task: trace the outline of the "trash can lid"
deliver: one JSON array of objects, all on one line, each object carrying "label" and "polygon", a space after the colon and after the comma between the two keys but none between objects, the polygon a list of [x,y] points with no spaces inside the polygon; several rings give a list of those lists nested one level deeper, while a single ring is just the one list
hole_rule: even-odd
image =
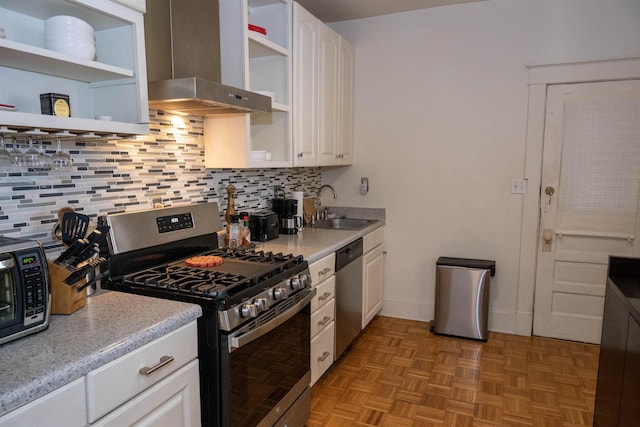
[{"label": "trash can lid", "polygon": [[491,271],[491,276],[495,275],[496,262],[492,260],[472,259],[463,258],[445,257],[439,257],[436,264],[439,265],[459,267],[473,268],[482,269],[487,269]]}]

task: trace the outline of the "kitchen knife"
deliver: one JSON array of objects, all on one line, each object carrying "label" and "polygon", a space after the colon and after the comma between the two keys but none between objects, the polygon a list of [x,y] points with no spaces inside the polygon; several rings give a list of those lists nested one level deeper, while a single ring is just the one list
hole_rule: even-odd
[{"label": "kitchen knife", "polygon": [[92,259],[82,266],[77,270],[72,273],[63,280],[64,283],[71,286],[82,280],[85,276],[91,272],[96,270],[106,262],[106,258],[100,257],[98,258]]},{"label": "kitchen knife", "polygon": [[96,242],[94,245],[88,246],[84,249],[80,251],[77,255],[70,257],[67,262],[68,266],[74,269],[78,268],[82,264],[91,258],[96,254],[99,253],[99,246]]},{"label": "kitchen knife", "polygon": [[110,227],[108,226],[98,225],[86,238],[90,244],[92,244],[96,243],[101,244],[104,239],[105,239]]},{"label": "kitchen knife", "polygon": [[98,281],[109,276],[109,272],[108,270],[103,273],[99,275],[88,281],[80,286],[77,287],[76,292],[81,292],[88,287],[92,285]]},{"label": "kitchen knife", "polygon": [[69,246],[54,262],[56,264],[65,267],[70,264],[68,261],[72,258],[76,256],[88,247],[90,247],[89,242],[85,239],[78,239]]}]

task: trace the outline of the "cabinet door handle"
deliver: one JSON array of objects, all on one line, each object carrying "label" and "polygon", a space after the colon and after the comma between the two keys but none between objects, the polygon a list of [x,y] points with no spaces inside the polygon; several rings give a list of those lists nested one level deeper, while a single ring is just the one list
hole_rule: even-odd
[{"label": "cabinet door handle", "polygon": [[321,271],[318,272],[319,277],[321,275],[325,275],[331,271],[331,268],[327,267],[325,268]]},{"label": "cabinet door handle", "polygon": [[144,367],[139,369],[139,373],[143,375],[148,376],[174,361],[174,357],[168,356],[162,356],[160,359],[159,363],[152,367]]},{"label": "cabinet door handle", "polygon": [[329,292],[325,292],[323,295],[318,297],[319,302],[320,301],[323,301],[332,296],[333,295]]},{"label": "cabinet door handle", "polygon": [[318,356],[318,361],[321,362],[322,362],[327,359],[327,358],[330,354],[329,352],[325,351],[324,351],[322,355],[319,358]]},{"label": "cabinet door handle", "polygon": [[332,318],[328,316],[326,316],[320,321],[318,321],[318,325],[320,326],[324,326],[329,322],[333,319]]}]

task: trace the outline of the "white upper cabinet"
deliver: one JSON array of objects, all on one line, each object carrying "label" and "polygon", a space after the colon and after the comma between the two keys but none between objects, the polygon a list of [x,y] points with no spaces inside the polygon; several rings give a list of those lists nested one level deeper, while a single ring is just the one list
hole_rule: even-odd
[{"label": "white upper cabinet", "polygon": [[294,10],[294,166],[324,166],[347,165],[352,163],[353,128],[354,53],[353,46],[346,40],[295,2]]},{"label": "white upper cabinet", "polygon": [[[221,66],[222,83],[272,96],[272,112],[205,117],[205,167],[220,168],[288,167],[292,164],[291,73],[291,41],[292,3],[287,0],[219,0],[220,10]],[[264,30],[266,34],[249,29],[250,24]]]},{"label": "white upper cabinet", "polygon": [[296,2],[294,8],[294,67],[293,71],[294,103],[294,166],[318,166],[318,74],[319,70],[318,63],[318,38],[319,20]]},{"label": "white upper cabinet", "polygon": [[[51,132],[68,131],[79,133],[93,132],[106,135],[115,134],[119,135],[146,134],[149,130],[149,122],[144,40],[143,13],[110,0],[0,0],[0,28],[4,28],[6,37],[0,41],[0,104],[15,106],[15,110],[6,108],[0,109],[0,132],[5,132],[39,129]],[[81,59],[45,48],[44,32],[45,20],[54,15],[71,15],[86,21],[95,29],[96,54],[94,60]],[[48,93],[68,95],[72,117],[61,117],[41,114],[40,95]],[[110,116],[111,120],[95,120],[99,116]]]},{"label": "white upper cabinet", "polygon": [[[341,165],[348,165],[353,163],[353,128],[354,106],[355,54],[353,46],[345,39],[341,37],[339,48],[339,70],[338,101],[339,108],[338,125],[338,137],[336,145],[334,162]],[[332,164],[329,159],[321,160],[321,165]]]}]

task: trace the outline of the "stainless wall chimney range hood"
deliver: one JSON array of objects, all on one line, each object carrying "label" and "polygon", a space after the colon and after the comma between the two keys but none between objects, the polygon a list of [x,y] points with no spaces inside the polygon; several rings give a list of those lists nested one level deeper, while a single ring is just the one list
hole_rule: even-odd
[{"label": "stainless wall chimney range hood", "polygon": [[221,84],[219,19],[218,0],[148,0],[146,4],[145,25],[145,37],[147,68],[149,107],[174,113],[205,116],[234,113],[271,112],[271,98],[249,91]]}]

